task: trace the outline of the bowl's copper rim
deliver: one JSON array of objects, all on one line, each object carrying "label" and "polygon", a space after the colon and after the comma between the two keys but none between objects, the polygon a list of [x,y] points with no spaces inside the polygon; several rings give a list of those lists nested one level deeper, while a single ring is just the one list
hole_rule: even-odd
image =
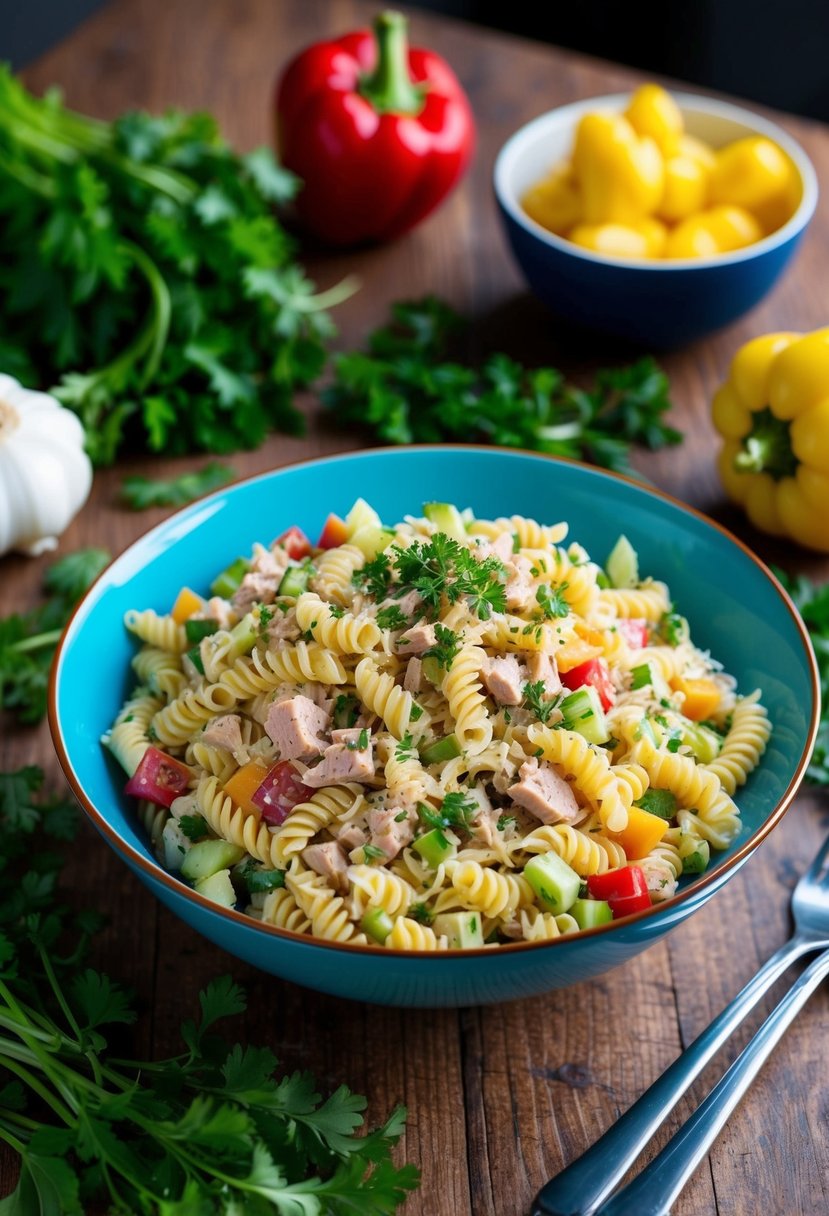
[{"label": "bowl's copper rim", "polygon": [[[757,566],[779,595],[803,641],[809,664],[813,696],[812,713],[806,745],[791,781],[780,800],[761,825],[731,857],[668,900],[615,922],[580,931],[579,938],[599,937],[623,924],[627,927],[672,910],[713,883],[747,858],[774,828],[789,807],[803,779],[816,739],[820,718],[820,686],[817,665],[806,626],[780,582],[749,547],[716,521],[665,491],[645,485],[630,476],[585,465],[576,460],[496,445],[475,444],[419,445],[370,449],[353,449],[296,462],[240,480],[235,485],[249,484],[284,470],[323,464],[349,457],[395,453],[411,450],[439,452],[474,451],[529,457],[534,460],[579,467],[600,477],[618,480],[658,500],[667,501],[717,531],[738,548]],[[357,945],[323,940],[264,924],[236,910],[222,907],[174,878],[171,874],[124,842],[86,795],[68,758],[57,713],[57,680],[64,648],[75,618],[110,567],[105,568],[75,608],[62,633],[51,669],[48,698],[48,718],[51,735],[62,769],[78,801],[96,828],[130,863],[180,896],[195,902],[213,914],[253,930],[317,949],[389,958],[389,950],[383,946]],[[396,957],[450,961],[459,958],[486,957],[491,960],[501,954],[547,950],[571,943],[574,939],[567,935],[550,940],[500,945],[496,951],[489,947],[441,952],[418,950],[396,952]],[[225,496],[228,488],[200,500],[201,504]],[[157,526],[165,528],[175,514]]]}]

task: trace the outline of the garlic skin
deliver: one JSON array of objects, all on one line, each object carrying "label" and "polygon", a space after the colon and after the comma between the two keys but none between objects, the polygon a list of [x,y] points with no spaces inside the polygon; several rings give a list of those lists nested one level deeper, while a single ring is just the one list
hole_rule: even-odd
[{"label": "garlic skin", "polygon": [[50,395],[26,389],[10,376],[0,373],[0,555],[12,549],[34,556],[57,546],[58,538],[88,497],[92,481],[92,465],[84,450],[84,432],[79,419]]}]

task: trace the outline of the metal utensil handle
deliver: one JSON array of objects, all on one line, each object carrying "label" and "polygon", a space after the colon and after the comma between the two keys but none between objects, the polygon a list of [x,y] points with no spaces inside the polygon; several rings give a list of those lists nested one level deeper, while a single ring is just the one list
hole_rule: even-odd
[{"label": "metal utensil handle", "polygon": [[627,1111],[578,1159],[545,1184],[534,1200],[533,1216],[590,1216],[607,1197],[631,1166],[683,1094],[739,1024],[794,960],[810,950],[829,945],[829,941],[809,941],[796,935],[774,954],[722,1012]]},{"label": "metal utensil handle", "polygon": [[767,1058],[803,1005],[829,972],[829,949],[811,963],[776,1007],[709,1095],[652,1162],[626,1187],[601,1208],[601,1216],[669,1216],[671,1206],[707,1152]]}]

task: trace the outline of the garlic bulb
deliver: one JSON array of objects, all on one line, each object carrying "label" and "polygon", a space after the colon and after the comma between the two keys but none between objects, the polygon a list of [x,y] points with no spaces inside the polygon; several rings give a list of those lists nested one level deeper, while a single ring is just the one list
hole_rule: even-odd
[{"label": "garlic bulb", "polygon": [[57,546],[57,539],[86,500],[92,483],[92,466],[84,450],[84,432],[79,419],[50,395],[26,389],[10,376],[0,373],[0,555],[13,548],[33,556]]}]

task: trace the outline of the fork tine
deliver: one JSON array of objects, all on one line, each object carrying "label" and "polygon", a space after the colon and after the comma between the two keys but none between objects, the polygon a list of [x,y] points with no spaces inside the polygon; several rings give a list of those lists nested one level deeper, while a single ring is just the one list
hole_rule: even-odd
[{"label": "fork tine", "polygon": [[804,877],[812,881],[819,880],[829,857],[829,837],[827,837],[814,859]]}]

